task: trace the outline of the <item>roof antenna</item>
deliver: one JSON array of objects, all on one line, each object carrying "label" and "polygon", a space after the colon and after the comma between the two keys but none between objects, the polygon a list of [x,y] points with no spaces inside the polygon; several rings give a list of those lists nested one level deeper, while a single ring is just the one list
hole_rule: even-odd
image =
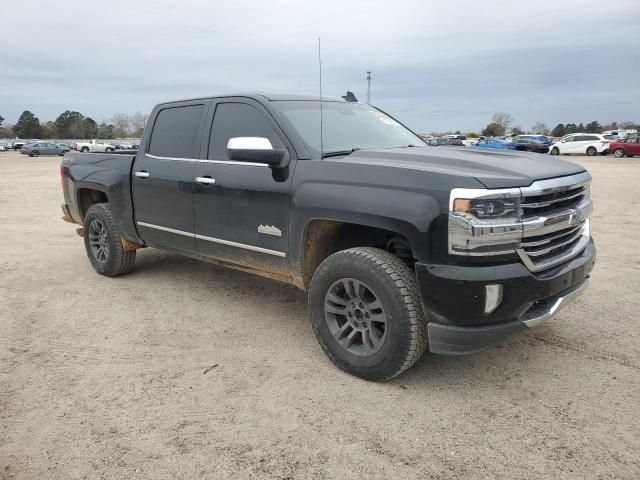
[{"label": "roof antenna", "polygon": [[320,147],[321,159],[323,159],[323,112],[322,89],[322,72],[321,49],[321,40],[319,36],[318,41],[318,51],[319,73],[319,85],[320,107]]}]

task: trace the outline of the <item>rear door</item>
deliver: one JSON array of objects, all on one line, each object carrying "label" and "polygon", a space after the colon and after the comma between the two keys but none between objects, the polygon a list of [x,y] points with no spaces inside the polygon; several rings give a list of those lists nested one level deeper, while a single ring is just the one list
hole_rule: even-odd
[{"label": "rear door", "polygon": [[184,102],[160,106],[154,119],[150,136],[141,147],[136,158],[133,170],[133,192],[136,224],[141,237],[150,245],[167,247],[190,252],[196,252],[193,216],[193,180],[194,168],[199,154],[204,121],[210,101]]},{"label": "rear door", "polygon": [[[226,261],[283,275],[288,272],[287,263],[290,184],[294,166],[294,153],[287,139],[265,108],[257,102],[249,99],[224,99],[211,106],[213,118],[210,131],[206,132],[202,159],[196,164],[194,190],[195,229],[199,253]],[[226,146],[231,137],[264,137],[270,140],[274,148],[285,149],[292,162],[286,169],[272,169],[265,164],[229,160]],[[198,182],[203,178],[216,182],[205,184]]]}]

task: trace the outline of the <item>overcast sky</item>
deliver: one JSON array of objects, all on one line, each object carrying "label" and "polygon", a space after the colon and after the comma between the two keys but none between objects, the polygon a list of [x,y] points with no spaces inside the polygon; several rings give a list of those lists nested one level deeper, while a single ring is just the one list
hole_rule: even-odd
[{"label": "overcast sky", "polygon": [[640,122],[640,0],[439,1],[413,0],[362,1],[228,0],[113,0],[98,2],[91,0],[21,0],[1,9],[0,88],[0,114],[13,124],[24,109],[32,110],[42,121],[52,120],[65,109],[77,110],[99,122],[119,112],[149,111],[154,104],[165,100],[240,91],[261,91],[316,94],[318,89],[317,38],[322,37],[324,94],[338,96],[351,89],[361,101],[366,101],[366,70],[373,70],[372,102],[419,131],[477,130],[486,125],[495,111],[509,112],[520,127],[529,128],[538,120],[546,123],[632,121]]}]

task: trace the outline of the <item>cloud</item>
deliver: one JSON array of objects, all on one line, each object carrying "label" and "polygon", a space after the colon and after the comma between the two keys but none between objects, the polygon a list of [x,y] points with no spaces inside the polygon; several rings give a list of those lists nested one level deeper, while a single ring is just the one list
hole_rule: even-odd
[{"label": "cloud", "polygon": [[114,0],[106,4],[75,0],[58,0],[54,7],[42,0],[23,0],[4,7],[2,17],[22,20],[3,23],[3,46],[0,56],[0,114],[14,122],[24,108],[31,110],[45,122],[67,109],[75,109],[100,121],[118,112],[149,111],[155,103],[171,99],[243,91],[274,91],[296,93],[318,92],[317,38],[322,36],[324,92],[338,96],[351,89],[363,101],[366,96],[365,70],[373,69],[372,102],[419,131],[453,129],[476,130],[484,126],[495,111],[511,112],[517,123],[526,128],[539,120],[547,123],[628,120],[640,121],[637,83],[640,78],[640,4],[634,0],[563,2],[544,0],[535,3],[503,2],[487,5],[472,1],[437,3],[405,0],[337,1],[187,1],[159,0],[140,2]]}]

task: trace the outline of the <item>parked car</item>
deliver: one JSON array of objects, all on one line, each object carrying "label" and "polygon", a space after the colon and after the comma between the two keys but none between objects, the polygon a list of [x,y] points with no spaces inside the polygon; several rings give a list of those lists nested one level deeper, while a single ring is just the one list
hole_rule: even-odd
[{"label": "parked car", "polygon": [[523,135],[518,135],[511,138],[511,141],[514,143],[519,140],[526,139],[531,139],[543,144],[549,146],[556,142],[552,138],[544,135],[522,134]]},{"label": "parked car", "polygon": [[636,135],[631,135],[625,138],[616,141],[612,141],[609,145],[609,151],[613,153],[616,157],[620,158],[626,155],[628,157],[632,157],[636,155],[640,155],[640,136]]},{"label": "parked car", "polygon": [[516,146],[511,142],[501,139],[493,137],[481,139],[479,141],[471,145],[471,147],[478,148],[485,148],[503,150],[516,150]]},{"label": "parked car", "polygon": [[16,140],[11,143],[11,148],[16,151],[21,149],[26,143],[25,141],[20,140]]},{"label": "parked car", "polygon": [[549,153],[549,144],[541,139],[534,137],[530,136],[526,136],[526,137],[514,139],[511,143],[515,145],[515,149],[521,151],[528,151],[538,153]]},{"label": "parked car", "polygon": [[0,151],[7,151],[8,149],[8,144],[5,142],[0,142]]},{"label": "parked car", "polygon": [[[493,150],[431,148],[395,119],[369,105],[339,99],[282,95],[243,94],[163,103],[153,109],[137,154],[67,154],[61,164],[64,220],[78,224],[88,259],[98,274],[112,277],[132,271],[138,248],[154,247],[277,279],[306,290],[312,328],[323,350],[336,365],[349,373],[371,380],[386,380],[402,373],[419,359],[427,348],[434,353],[457,355],[474,353],[514,333],[541,324],[584,291],[597,254],[590,236],[590,174],[581,166],[551,157]],[[309,128],[318,118],[321,107],[325,124],[321,142],[319,130]],[[162,299],[155,299],[154,308],[162,308]]]},{"label": "parked car", "polygon": [[585,133],[569,134],[558,142],[554,143],[550,148],[551,155],[566,154],[578,154],[592,156],[599,154],[604,155],[608,154],[610,141],[600,134]]},{"label": "parked car", "polygon": [[637,134],[638,133],[636,129],[619,129],[617,130],[611,130],[603,132],[602,135],[608,136],[609,135],[614,136],[618,138],[624,138],[628,136]]},{"label": "parked car", "polygon": [[28,155],[32,157],[36,157],[42,155],[63,155],[70,150],[68,147],[64,147],[53,143],[41,142],[29,144],[23,146],[20,150],[22,154]]},{"label": "parked car", "polygon": [[73,149],[81,152],[113,152],[116,150],[114,145],[107,143],[102,140],[92,140],[89,142],[76,142]]}]

